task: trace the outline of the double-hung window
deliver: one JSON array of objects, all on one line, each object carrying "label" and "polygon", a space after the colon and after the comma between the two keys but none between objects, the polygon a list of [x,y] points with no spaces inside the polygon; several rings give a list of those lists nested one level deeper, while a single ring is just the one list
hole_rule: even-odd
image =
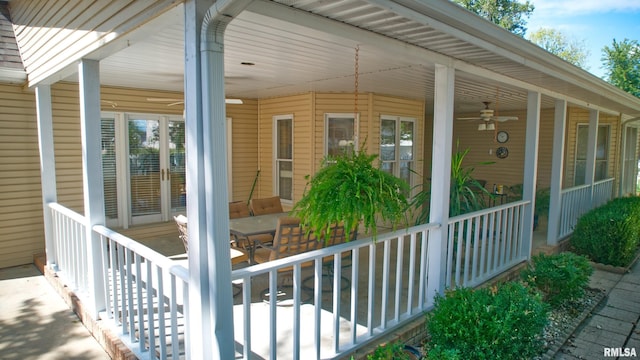
[{"label": "double-hung window", "polygon": [[274,117],[274,132],[275,136],[274,149],[274,189],[275,193],[283,200],[293,201],[293,115],[280,115]]},{"label": "double-hung window", "polygon": [[415,126],[415,118],[381,115],[380,142],[380,158],[382,162],[382,170],[404,180],[412,187],[412,171],[415,166],[415,150],[414,146]]},{"label": "double-hung window", "polygon": [[353,150],[357,150],[357,125],[358,117],[351,113],[327,113],[325,116],[325,155],[334,156],[342,155],[346,152]]},{"label": "double-hung window", "polygon": [[[574,186],[585,184],[586,171],[587,165],[588,141],[588,137],[589,129],[588,124],[578,124],[577,133],[575,170],[574,175]],[[608,162],[610,125],[598,125],[597,138],[594,181],[602,180],[608,178]]]}]

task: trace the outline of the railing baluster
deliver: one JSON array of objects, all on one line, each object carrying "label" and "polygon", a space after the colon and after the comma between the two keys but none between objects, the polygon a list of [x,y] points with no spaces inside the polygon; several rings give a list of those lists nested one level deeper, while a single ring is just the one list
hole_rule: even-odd
[{"label": "railing baluster", "polygon": [[315,259],[314,272],[314,302],[315,306],[314,313],[315,320],[314,335],[314,340],[316,359],[321,359],[321,330],[322,290],[323,283],[322,274],[322,264],[323,260],[324,259],[320,258]]},{"label": "railing baluster", "polygon": [[360,253],[356,248],[351,251],[351,307],[350,318],[351,334],[351,338],[350,340],[352,345],[356,345],[357,330],[358,298],[359,300],[358,291],[359,285],[358,270],[360,265],[359,258]]},{"label": "railing baluster", "polygon": [[413,312],[413,301],[415,285],[415,267],[417,252],[416,247],[417,247],[416,243],[417,241],[416,237],[416,233],[411,233],[410,236],[409,266],[408,273],[408,287],[407,302],[406,309],[407,307],[407,312],[410,316]]},{"label": "railing baluster", "polygon": [[367,304],[368,308],[367,315],[367,334],[369,337],[373,337],[373,332],[374,326],[373,322],[375,294],[375,282],[376,260],[376,245],[372,243],[369,246],[369,262],[368,291]]},{"label": "railing baluster", "polygon": [[293,319],[293,346],[292,353],[294,359],[300,359],[300,336],[301,328],[300,324],[301,320],[301,313],[300,308],[301,304],[300,297],[301,288],[300,290],[301,278],[301,264],[295,264],[293,268],[293,306],[294,310]]},{"label": "railing baluster", "polygon": [[403,271],[402,270],[403,266],[404,244],[404,237],[398,237],[397,241],[396,262],[396,277],[395,281],[396,283],[395,290],[394,307],[395,305],[394,314],[394,321],[399,323],[400,313],[400,306]]},{"label": "railing baluster", "polygon": [[341,257],[339,253],[336,253],[332,256],[334,257],[333,270],[333,316],[334,342],[333,347],[335,353],[339,353],[340,347],[339,345],[340,341],[340,337],[341,297]]}]

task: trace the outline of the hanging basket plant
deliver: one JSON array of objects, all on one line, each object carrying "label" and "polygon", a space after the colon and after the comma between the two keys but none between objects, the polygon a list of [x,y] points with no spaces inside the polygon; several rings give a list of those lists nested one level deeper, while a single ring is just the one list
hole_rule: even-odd
[{"label": "hanging basket plant", "polygon": [[292,211],[293,215],[299,217],[309,230],[319,234],[325,232],[337,224],[344,224],[345,230],[352,232],[362,223],[365,232],[370,234],[375,238],[377,234],[377,221],[382,221],[389,224],[394,228],[401,223],[407,223],[406,212],[409,203],[404,195],[409,193],[409,186],[404,180],[397,178],[375,166],[374,162],[378,155],[367,155],[363,150],[364,146],[358,152],[352,149],[339,156],[329,156],[323,159],[321,168],[313,177],[307,176],[308,183],[302,198],[295,206]]}]

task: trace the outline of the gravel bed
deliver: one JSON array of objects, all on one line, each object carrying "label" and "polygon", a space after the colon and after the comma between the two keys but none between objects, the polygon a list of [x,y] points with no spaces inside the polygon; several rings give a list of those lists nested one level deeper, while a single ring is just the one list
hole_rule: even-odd
[{"label": "gravel bed", "polygon": [[602,290],[596,289],[586,289],[585,294],[582,298],[560,307],[549,312],[549,322],[544,331],[544,353],[533,360],[551,359],[559,351],[562,346],[582,322],[604,298],[605,294]]}]

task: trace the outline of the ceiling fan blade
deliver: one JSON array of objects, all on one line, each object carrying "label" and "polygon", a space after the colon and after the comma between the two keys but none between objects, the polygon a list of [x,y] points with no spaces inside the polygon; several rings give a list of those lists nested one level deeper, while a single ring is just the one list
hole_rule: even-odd
[{"label": "ceiling fan blade", "polygon": [[173,103],[178,102],[182,102],[185,100],[181,98],[147,98],[147,101],[152,102],[168,102]]},{"label": "ceiling fan blade", "polygon": [[473,120],[484,120],[480,117],[465,117],[463,118],[456,118],[456,120],[470,121]]},{"label": "ceiling fan blade", "polygon": [[500,122],[510,121],[514,120],[518,120],[518,117],[516,116],[498,116],[493,118],[495,119],[493,120]]},{"label": "ceiling fan blade", "polygon": [[[152,102],[165,102],[169,103],[168,106],[172,106],[184,103],[184,99],[174,98],[147,98],[147,101]],[[225,101],[226,104],[243,104],[243,100],[241,99],[230,98],[226,98]]]}]

